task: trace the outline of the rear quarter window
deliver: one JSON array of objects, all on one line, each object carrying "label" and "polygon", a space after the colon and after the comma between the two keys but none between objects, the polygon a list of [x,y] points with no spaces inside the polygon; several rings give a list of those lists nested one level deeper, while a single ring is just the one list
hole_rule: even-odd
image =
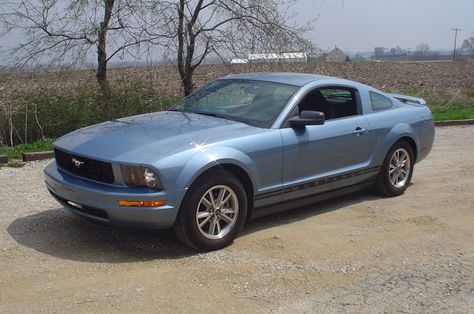
[{"label": "rear quarter window", "polygon": [[388,109],[393,107],[393,103],[392,102],[389,98],[382,95],[378,93],[370,91],[370,96],[372,109],[375,111],[383,110]]}]

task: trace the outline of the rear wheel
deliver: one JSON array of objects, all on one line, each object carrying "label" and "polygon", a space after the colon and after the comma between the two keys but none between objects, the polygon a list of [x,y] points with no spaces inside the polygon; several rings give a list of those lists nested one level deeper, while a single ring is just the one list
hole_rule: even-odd
[{"label": "rear wheel", "polygon": [[413,172],[414,164],[414,154],[411,145],[405,141],[399,141],[390,150],[385,159],[376,181],[376,187],[379,193],[386,196],[398,196],[404,193],[410,183]]},{"label": "rear wheel", "polygon": [[185,243],[199,250],[208,251],[220,249],[232,243],[242,228],[245,221],[247,210],[247,198],[245,190],[239,180],[232,174],[223,170],[218,170],[205,175],[197,179],[188,192],[184,200],[174,228],[175,234]]}]

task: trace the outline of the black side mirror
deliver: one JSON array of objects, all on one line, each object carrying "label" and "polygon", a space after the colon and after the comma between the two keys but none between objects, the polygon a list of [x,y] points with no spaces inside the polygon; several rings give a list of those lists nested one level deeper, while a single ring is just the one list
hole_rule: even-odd
[{"label": "black side mirror", "polygon": [[315,111],[306,111],[304,110],[300,112],[299,116],[296,116],[290,119],[289,122],[290,126],[293,127],[303,126],[310,125],[323,125],[325,121],[325,115],[323,112]]}]

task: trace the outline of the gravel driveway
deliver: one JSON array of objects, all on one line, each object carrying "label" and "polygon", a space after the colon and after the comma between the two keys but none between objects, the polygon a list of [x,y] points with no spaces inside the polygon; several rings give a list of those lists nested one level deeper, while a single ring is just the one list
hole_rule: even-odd
[{"label": "gravel driveway", "polygon": [[48,162],[30,163],[23,168],[0,168],[0,313],[48,312],[224,312],[228,313],[267,312],[396,312],[423,313],[474,312],[474,126],[438,128],[435,146],[431,155],[416,167],[412,185],[402,197],[386,199],[369,193],[352,195],[301,209],[259,219],[250,223],[232,246],[217,252],[199,254],[179,244],[171,232],[148,232],[116,229],[87,222],[64,211],[47,193],[43,184],[42,170]]}]

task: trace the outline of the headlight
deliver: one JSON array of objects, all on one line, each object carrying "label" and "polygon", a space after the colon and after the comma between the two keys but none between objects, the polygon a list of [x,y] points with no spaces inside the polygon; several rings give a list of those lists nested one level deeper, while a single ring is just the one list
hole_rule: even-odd
[{"label": "headlight", "polygon": [[151,169],[146,167],[121,165],[122,176],[125,183],[129,186],[142,186],[154,189],[161,189],[163,188],[160,180],[157,174]]}]

